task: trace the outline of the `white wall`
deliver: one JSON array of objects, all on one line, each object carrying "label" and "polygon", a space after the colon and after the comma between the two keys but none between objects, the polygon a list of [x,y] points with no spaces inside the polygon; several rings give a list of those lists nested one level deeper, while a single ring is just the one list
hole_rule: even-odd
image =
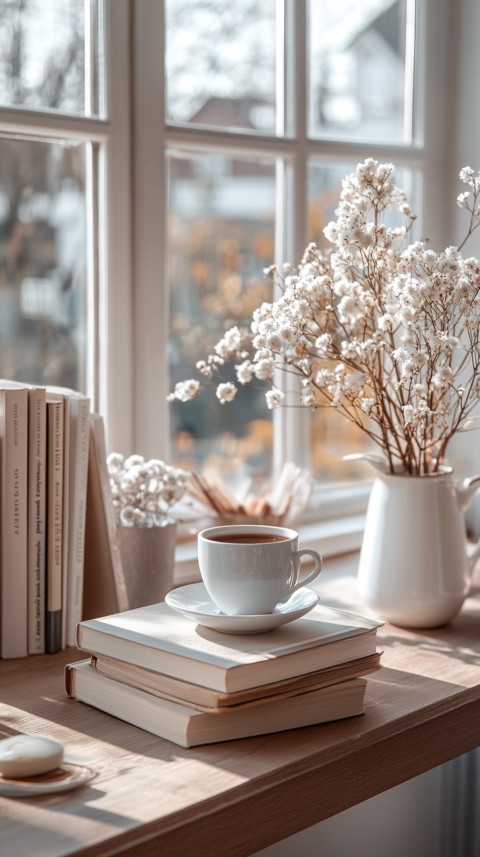
[{"label": "white wall", "polygon": [[[452,135],[451,150],[457,170],[464,166],[471,166],[476,172],[480,172],[480,104],[478,96],[478,82],[480,78],[480,52],[478,48],[478,42],[480,35],[480,3],[475,0],[462,0],[454,7],[457,19],[455,24],[459,32],[459,44],[461,48],[458,52],[456,67],[452,72],[456,76],[455,85],[456,97],[454,104],[455,116],[452,115],[452,127],[456,129],[456,134]],[[466,435],[457,435],[451,443],[451,454],[461,459],[468,442],[468,456],[473,462],[472,474],[480,472],[480,431]],[[468,528],[480,539],[480,492],[477,492],[467,512]],[[480,256],[480,231],[476,232],[465,247],[464,254]],[[459,241],[465,233],[466,215],[457,208],[455,225],[456,233],[454,240]],[[457,180],[456,194],[466,187],[460,187]]]}]

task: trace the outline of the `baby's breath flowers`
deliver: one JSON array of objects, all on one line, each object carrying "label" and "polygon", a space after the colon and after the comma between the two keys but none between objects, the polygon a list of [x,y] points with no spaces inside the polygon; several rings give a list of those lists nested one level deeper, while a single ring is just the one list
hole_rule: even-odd
[{"label": "baby's breath flowers", "polygon": [[[480,175],[467,166],[459,173],[468,190],[457,197],[457,204],[469,213],[469,225],[463,242],[437,253],[423,241],[406,242],[415,218],[404,192],[394,184],[394,165],[368,159],[343,180],[336,219],[323,230],[332,247],[325,253],[310,243],[297,269],[286,264],[281,275],[274,265],[265,273],[281,291],[281,297],[270,303],[265,302],[254,311],[249,332],[235,327],[226,332],[210,356],[196,364],[204,383],[193,380],[178,383],[169,398],[188,401],[219,377],[216,393],[221,402],[233,401],[237,386],[220,378],[223,364],[234,361],[238,385],[267,381],[266,403],[270,410],[290,403],[284,391],[277,386],[279,369],[300,377],[299,403],[310,410],[331,406],[362,429],[383,451],[389,470],[419,475],[438,471],[452,435],[470,425],[469,417],[480,400],[480,260],[461,255],[465,242],[480,223]],[[387,225],[384,214],[395,211],[401,226]]]},{"label": "baby's breath flowers", "polygon": [[107,463],[114,507],[118,523],[123,526],[153,527],[166,525],[171,519],[169,515],[170,510],[183,496],[186,490],[188,473],[156,459],[145,460],[141,455],[133,455],[126,457],[119,453],[111,453],[107,458]]}]

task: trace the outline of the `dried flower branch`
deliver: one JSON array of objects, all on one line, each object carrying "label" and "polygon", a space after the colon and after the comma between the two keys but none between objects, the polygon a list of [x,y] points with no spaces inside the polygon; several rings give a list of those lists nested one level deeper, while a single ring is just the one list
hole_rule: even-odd
[{"label": "dried flower branch", "polygon": [[[265,272],[282,291],[281,298],[255,309],[249,331],[231,328],[215,347],[215,353],[196,365],[205,383],[192,379],[178,384],[169,398],[187,402],[219,376],[216,394],[221,402],[233,401],[238,387],[221,379],[221,367],[228,361],[234,361],[239,385],[249,384],[256,379],[270,382],[265,401],[270,409],[289,404],[285,393],[276,383],[278,368],[300,378],[300,404],[310,409],[332,407],[356,425],[382,449],[391,473],[400,471],[419,475],[437,471],[444,458],[448,443],[456,432],[468,427],[470,415],[480,399],[480,262],[474,257],[464,258],[460,252],[480,222],[480,174],[465,166],[459,176],[469,189],[457,197],[457,204],[470,213],[469,227],[461,244],[436,253],[422,241],[406,244],[414,218],[404,192],[393,183],[394,166],[368,159],[343,180],[336,220],[323,230],[332,247],[324,254],[313,244],[308,246],[297,270],[285,265],[282,278],[275,265]],[[385,213],[398,211],[405,222],[399,227],[386,226]]]},{"label": "dried flower branch", "polygon": [[186,490],[189,474],[182,470],[166,464],[158,459],[145,460],[141,455],[132,455],[126,458],[119,453],[111,453],[107,459],[107,463],[114,507],[118,523],[123,526],[131,527],[135,526],[144,527],[162,526],[168,523],[170,510],[183,496]]}]

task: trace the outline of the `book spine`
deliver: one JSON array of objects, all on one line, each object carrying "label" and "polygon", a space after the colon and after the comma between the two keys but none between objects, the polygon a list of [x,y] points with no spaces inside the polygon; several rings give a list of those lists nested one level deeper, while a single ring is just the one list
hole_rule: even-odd
[{"label": "book spine", "polygon": [[6,658],[25,657],[28,653],[27,604],[27,482],[28,460],[28,391],[24,389],[2,389],[0,393],[1,431],[1,635],[1,657]]},{"label": "book spine", "polygon": [[27,541],[28,563],[28,654],[44,653],[45,649],[45,536],[46,514],[46,393],[44,388],[29,389],[28,402],[28,530]]},{"label": "book spine", "polygon": [[46,623],[46,653],[55,653],[61,649],[62,641],[62,589],[63,545],[63,483],[64,427],[64,402],[47,400],[47,529],[46,552],[47,584]]},{"label": "book spine", "polygon": [[80,399],[71,399],[70,404],[72,417],[70,443],[70,489],[71,495],[68,544],[66,642],[67,646],[76,646],[76,627],[82,618],[83,588],[85,541],[89,442],[90,420],[90,401],[87,397]]},{"label": "book spine", "polygon": [[71,429],[70,398],[65,394],[63,397],[63,460],[62,464],[63,480],[62,509],[62,565],[61,574],[62,582],[61,587],[62,595],[61,618],[61,633],[60,648],[65,650],[66,642],[67,591],[68,583],[67,577],[68,569],[68,551],[70,506],[71,502],[70,489],[70,433]]}]

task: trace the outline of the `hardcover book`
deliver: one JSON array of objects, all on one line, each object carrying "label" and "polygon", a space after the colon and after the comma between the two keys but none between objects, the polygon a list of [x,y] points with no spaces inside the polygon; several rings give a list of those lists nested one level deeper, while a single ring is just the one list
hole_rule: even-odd
[{"label": "hardcover book", "polygon": [[77,647],[90,654],[105,655],[217,691],[229,693],[302,675],[375,654],[377,628],[381,623],[339,610],[319,605],[302,618],[267,634],[249,635],[226,635],[191,622],[162,603],[156,604],[81,622],[77,628]]},{"label": "hardcover book", "polygon": [[[61,421],[62,490],[61,539],[61,597],[60,620],[60,638],[59,645],[60,649],[64,649],[66,644],[67,579],[68,575],[68,550],[71,512],[70,507],[71,484],[70,479],[70,434],[71,422],[69,398],[62,392],[58,392],[55,388],[47,387],[47,428],[48,426],[48,403],[51,401],[60,405],[62,414]],[[47,652],[48,650],[48,624],[47,626]],[[48,556],[48,534],[47,536],[47,558]]]},{"label": "hardcover book", "polygon": [[27,601],[27,520],[28,422],[28,391],[22,387],[0,388],[0,500],[1,504],[0,525],[1,606],[0,637],[0,650],[2,658],[14,658],[26,656],[28,652]]},{"label": "hardcover book", "polygon": [[59,651],[62,646],[62,601],[64,554],[64,510],[63,501],[64,479],[64,401],[47,400],[47,529],[46,552],[46,652],[50,654]]},{"label": "hardcover book", "polygon": [[88,704],[129,723],[185,747],[260,735],[356,716],[363,713],[366,679],[357,678],[307,692],[281,698],[268,698],[230,708],[202,711],[187,705],[163,699],[138,689],[107,678],[94,670],[88,659],[67,665],[65,672],[65,685],[67,694],[74,699]]},{"label": "hardcover book", "polygon": [[46,527],[46,392],[44,387],[32,387],[28,392],[28,529],[27,537],[28,575],[28,654],[45,653],[45,561]]},{"label": "hardcover book", "polygon": [[90,436],[89,449],[87,499],[85,536],[83,603],[83,616],[87,619],[118,610],[122,611],[128,609],[128,599],[124,576],[122,560],[116,532],[116,524],[106,460],[107,456],[104,421],[101,415],[93,413],[90,416],[89,430]]},{"label": "hardcover book", "polygon": [[381,653],[379,652],[352,661],[291,678],[265,684],[232,693],[224,693],[132,664],[126,663],[108,656],[92,655],[91,659],[92,667],[102,675],[160,697],[176,702],[185,703],[201,710],[238,706],[238,705],[273,696],[277,699],[282,695],[312,691],[356,677],[362,677],[380,668]]},{"label": "hardcover book", "polygon": [[75,646],[76,625],[82,618],[84,560],[87,492],[90,416],[90,399],[86,395],[68,388],[51,386],[47,388],[49,396],[57,396],[65,402],[68,431],[66,439],[68,449],[65,461],[65,475],[68,486],[68,510],[66,507],[64,524],[66,533],[64,557],[65,563],[63,609],[64,613],[62,634],[64,643],[69,646]]}]

